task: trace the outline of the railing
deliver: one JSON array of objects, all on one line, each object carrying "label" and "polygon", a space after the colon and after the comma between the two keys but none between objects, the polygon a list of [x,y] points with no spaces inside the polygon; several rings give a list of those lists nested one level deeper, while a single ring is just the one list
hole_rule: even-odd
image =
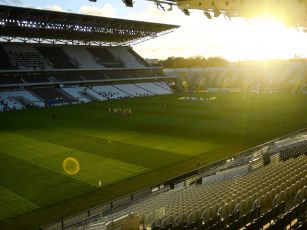
[{"label": "railing", "polygon": [[162,183],[155,186],[145,188],[124,196],[115,200],[105,203],[94,208],[88,210],[76,215],[59,221],[53,224],[43,227],[42,230],[64,229],[67,230],[71,229],[75,229],[79,226],[81,226],[85,223],[90,221],[90,219],[97,218],[100,216],[106,216],[117,212],[140,200],[148,197],[160,191],[165,191],[163,189],[174,188],[175,184],[191,179],[196,181],[198,179],[207,176],[212,175],[219,171],[219,168],[227,163],[227,159],[231,159],[234,158],[234,161],[246,157],[259,150],[267,146],[271,146],[274,142],[279,141],[286,138],[295,136],[299,134],[307,131],[307,127],[267,142],[263,144],[251,148],[238,153],[225,159],[215,162],[209,165],[205,166],[184,174],[168,180]]},{"label": "railing", "polygon": [[34,86],[46,86],[57,85],[64,84],[62,85],[69,84],[77,84],[96,83],[101,83],[120,82],[130,82],[148,80],[157,80],[161,79],[166,80],[173,79],[176,77],[160,76],[154,76],[152,77],[143,77],[129,78],[125,78],[117,79],[119,78],[109,79],[90,80],[86,80],[66,81],[47,82],[35,83],[26,83],[6,84],[0,84],[0,88],[22,88]]}]

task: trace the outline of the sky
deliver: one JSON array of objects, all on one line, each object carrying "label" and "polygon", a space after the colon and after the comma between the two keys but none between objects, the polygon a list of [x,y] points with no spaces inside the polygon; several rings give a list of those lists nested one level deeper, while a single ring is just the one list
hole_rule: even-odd
[{"label": "sky", "polygon": [[222,16],[209,20],[199,11],[192,11],[190,16],[185,16],[181,11],[174,7],[172,11],[163,11],[157,8],[153,3],[142,0],[134,0],[135,3],[133,8],[129,8],[125,7],[121,0],[99,0],[95,3],[85,0],[0,0],[0,4],[30,7],[86,14],[98,15],[108,17],[147,21],[180,25],[181,27],[172,33],[157,38],[134,46],[134,49],[141,55],[146,58],[150,58],[165,59],[171,56],[180,56],[185,57],[196,56],[213,57],[217,56],[225,58],[231,61],[246,60],[285,59],[296,57],[302,57],[307,58],[307,34],[295,28],[289,28],[278,22],[271,19],[258,19],[248,20],[240,18],[236,18],[231,20],[226,19]]}]

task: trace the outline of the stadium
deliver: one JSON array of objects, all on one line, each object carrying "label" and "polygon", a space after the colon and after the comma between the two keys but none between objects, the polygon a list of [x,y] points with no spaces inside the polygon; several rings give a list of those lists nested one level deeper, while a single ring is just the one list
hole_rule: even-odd
[{"label": "stadium", "polygon": [[[166,68],[151,63],[132,48],[136,45],[147,42],[169,34],[179,29],[179,25],[122,19],[5,5],[0,6],[0,229],[84,230],[143,229],[163,230],[178,229],[307,229],[307,62],[300,59],[285,61],[260,62],[198,68]],[[172,7],[176,1],[156,1],[159,5],[168,3]],[[183,13],[189,13],[184,4]]]}]

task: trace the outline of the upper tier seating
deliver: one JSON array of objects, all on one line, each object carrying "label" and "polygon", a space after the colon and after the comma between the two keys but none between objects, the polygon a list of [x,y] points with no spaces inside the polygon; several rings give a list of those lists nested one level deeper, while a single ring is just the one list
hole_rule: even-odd
[{"label": "upper tier seating", "polygon": [[146,62],[144,58],[143,58],[136,52],[131,48],[127,48],[127,49],[138,61],[140,63],[147,67],[150,67],[149,63]]},{"label": "upper tier seating", "polygon": [[96,61],[97,62],[107,68],[123,68],[125,67],[122,62],[119,58],[117,59],[113,56],[107,48],[87,48],[87,49],[93,56]]},{"label": "upper tier seating", "polygon": [[0,69],[3,70],[7,70],[16,69],[16,66],[12,65],[12,62],[11,64],[10,59],[9,57],[5,51],[2,47],[1,45],[0,47]]},{"label": "upper tier seating", "polygon": [[74,47],[76,46],[67,47],[69,46],[61,48],[64,50],[64,51],[70,58],[74,63],[78,63],[79,68],[82,69],[101,69],[105,68],[104,66],[96,62],[92,55],[86,48],[82,47]]},{"label": "upper tier seating", "polygon": [[19,77],[5,76],[0,76],[0,85],[18,84],[22,84],[23,82]]},{"label": "upper tier seating", "polygon": [[96,47],[74,46],[47,45],[18,43],[4,43],[0,45],[0,56],[2,61],[0,64],[0,69],[5,70],[17,69],[26,70],[35,70],[37,71],[47,69],[75,69],[94,70],[98,70],[110,68],[145,69],[146,67],[150,67],[147,62],[130,47]]},{"label": "upper tier seating", "polygon": [[55,77],[56,81],[63,82],[70,81],[74,82],[72,81],[84,81],[80,76],[79,74],[75,73],[65,73],[58,75]]},{"label": "upper tier seating", "polygon": [[114,56],[117,58],[121,59],[124,65],[128,68],[134,69],[143,68],[145,67],[144,63],[141,63],[138,59],[138,58],[133,55],[133,54],[128,50],[132,48],[126,47],[109,47],[108,49],[112,54]]},{"label": "upper tier seating", "polygon": [[27,83],[43,83],[50,82],[48,78],[44,76],[25,76],[21,78]]},{"label": "upper tier seating", "polygon": [[82,77],[87,80],[103,80],[108,79],[105,75],[104,73],[94,72],[90,73],[90,72],[86,73],[82,73]]},{"label": "upper tier seating", "polygon": [[11,43],[13,44],[7,44],[3,47],[6,52],[10,58],[10,60],[14,60],[14,64],[20,69],[25,69],[27,70],[32,69],[36,70],[43,69],[48,69],[52,68],[52,64],[45,59],[35,47],[31,45],[25,44]]},{"label": "upper tier seating", "polygon": [[105,76],[109,79],[125,79],[129,78],[130,74],[128,74],[124,71],[120,72],[116,71],[112,72],[114,71],[110,71],[106,73]]},{"label": "upper tier seating", "polygon": [[36,46],[36,48],[44,57],[52,63],[54,69],[74,69],[78,68],[78,64],[76,62],[74,63],[71,61],[69,57],[60,47]]}]

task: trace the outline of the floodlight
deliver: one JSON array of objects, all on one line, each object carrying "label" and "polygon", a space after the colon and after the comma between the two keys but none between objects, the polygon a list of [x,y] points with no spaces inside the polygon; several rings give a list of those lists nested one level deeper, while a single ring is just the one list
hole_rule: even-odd
[{"label": "floodlight", "polygon": [[186,9],[181,10],[183,11],[183,12],[186,16],[190,16],[190,12]]},{"label": "floodlight", "polygon": [[208,11],[205,11],[203,12],[205,16],[209,19],[212,19],[212,17]]},{"label": "floodlight", "polygon": [[169,4],[169,8],[168,11],[172,11],[173,7],[172,9],[173,5],[171,4]]},{"label": "floodlight", "polygon": [[216,9],[215,11],[214,9],[214,17],[219,17],[221,15],[221,11]]},{"label": "floodlight", "polygon": [[134,4],[133,0],[122,0],[123,2],[126,6],[127,7],[133,7],[133,2]]}]

